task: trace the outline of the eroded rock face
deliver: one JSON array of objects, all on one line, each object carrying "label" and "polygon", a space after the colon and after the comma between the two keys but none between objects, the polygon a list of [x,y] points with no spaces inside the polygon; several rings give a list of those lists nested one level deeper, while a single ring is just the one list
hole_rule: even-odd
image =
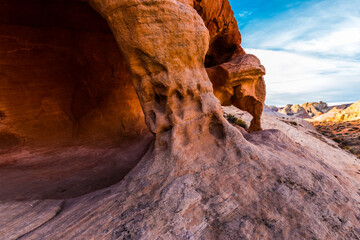
[{"label": "eroded rock face", "polygon": [[[241,132],[223,118],[220,102],[213,93],[212,85],[204,67],[204,61],[210,40],[207,28],[199,15],[188,1],[159,0],[89,0],[90,4],[108,21],[127,65],[144,112],[147,125],[156,138],[135,168],[120,182],[109,187],[80,197],[67,200],[8,202],[0,204],[0,236],[6,239],[211,239],[325,239],[333,238],[355,239],[360,237],[359,220],[360,186],[359,177],[350,167],[360,167],[359,163],[341,150],[330,145],[281,121],[274,122],[283,127],[277,130],[271,129],[254,133]],[[297,142],[297,136],[303,137],[301,143]],[[285,135],[283,129],[292,134]]]},{"label": "eroded rock face", "polygon": [[[188,5],[184,5],[176,1],[151,1],[147,4],[138,3],[134,4],[130,1],[94,1],[89,2],[108,21],[120,48],[127,60],[134,84],[144,111],[148,127],[157,137],[157,143],[166,149],[171,148],[171,144],[175,144],[182,141],[190,143],[192,132],[199,128],[203,131],[210,131],[215,137],[224,138],[223,121],[219,102],[214,96],[212,86],[208,79],[204,66],[204,62],[209,40],[208,32],[199,15]],[[133,22],[132,28],[128,28],[128,20]],[[163,13],[161,17],[156,15],[157,10]],[[182,140],[176,138],[176,136],[185,138]],[[203,124],[206,120],[209,124]],[[121,10],[126,8],[127,12]]]},{"label": "eroded rock face", "polygon": [[[137,96],[132,85],[130,74],[113,36],[105,21],[85,3],[69,0],[60,2],[36,0],[25,1],[17,0],[2,0],[0,10],[0,94],[1,132],[19,138],[19,142],[30,144],[51,145],[70,144],[77,141],[96,141],[96,146],[107,140],[109,144],[123,139],[140,138],[145,135],[148,131],[144,121],[144,116]],[[0,138],[0,142],[6,141]]]},{"label": "eroded rock face", "polygon": [[[2,186],[0,190],[0,200],[7,199],[60,198],[76,196],[108,186],[120,180],[137,164],[153,138],[145,123],[145,118],[131,79],[130,73],[113,35],[105,20],[85,2],[68,0],[60,1],[28,0],[0,0],[0,171]],[[23,169],[20,175],[18,169]]]},{"label": "eroded rock face", "polygon": [[265,73],[265,69],[254,55],[248,54],[241,48],[241,37],[235,17],[228,0],[211,1],[209,0],[201,0],[199,1],[194,1],[194,7],[203,19],[206,26],[209,30],[210,36],[210,45],[206,57],[205,65],[210,79],[214,86],[214,95],[221,101],[222,105],[233,105],[250,113],[253,117],[249,130],[252,131],[257,131],[261,130],[261,116],[264,105],[266,92],[265,83],[263,77]]}]

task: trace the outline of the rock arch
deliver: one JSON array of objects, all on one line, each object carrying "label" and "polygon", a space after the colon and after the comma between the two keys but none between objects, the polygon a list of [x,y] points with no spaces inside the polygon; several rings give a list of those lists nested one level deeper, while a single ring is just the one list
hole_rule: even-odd
[{"label": "rock arch", "polygon": [[[7,198],[26,198],[41,197],[56,198],[76,196],[117,182],[135,166],[145,152],[153,137],[146,125],[144,114],[133,85],[128,67],[105,20],[85,2],[70,0],[0,0],[0,167],[4,185],[8,182],[9,189],[2,188],[6,193],[0,195]],[[33,170],[29,169],[24,172],[24,177],[11,182],[7,177],[14,168],[41,164],[42,168]],[[34,190],[37,181],[43,182]],[[20,181],[28,182],[28,186]]]}]

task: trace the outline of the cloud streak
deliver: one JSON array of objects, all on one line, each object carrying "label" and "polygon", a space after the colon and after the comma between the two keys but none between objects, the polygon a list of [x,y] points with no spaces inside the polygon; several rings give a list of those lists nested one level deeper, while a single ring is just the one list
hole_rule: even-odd
[{"label": "cloud streak", "polygon": [[267,97],[266,104],[273,105],[282,106],[288,103],[302,103],[310,101],[318,101],[326,99],[329,102],[353,102],[359,100],[360,86],[359,82],[360,76],[360,70],[358,62],[317,57],[282,51],[255,49],[246,49],[247,52],[256,55],[266,67],[267,71],[265,78],[267,86]]},{"label": "cloud streak", "polygon": [[[266,83],[268,87],[267,104],[283,105],[287,103],[302,103],[308,101],[347,102],[360,100],[360,0],[326,0],[292,1],[290,5],[288,1],[282,0],[270,3],[264,0],[240,1],[230,0],[238,20],[243,39],[243,45],[247,51],[258,56],[267,69]],[[252,15],[240,17],[236,14],[245,11],[252,11]]]}]

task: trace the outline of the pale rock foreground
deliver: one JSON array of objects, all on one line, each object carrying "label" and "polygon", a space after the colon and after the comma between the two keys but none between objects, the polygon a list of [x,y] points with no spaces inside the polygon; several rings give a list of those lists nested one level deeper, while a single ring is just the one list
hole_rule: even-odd
[{"label": "pale rock foreground", "polygon": [[[122,182],[105,189],[74,199],[58,201],[52,200],[2,204],[1,214],[7,216],[14,214],[12,218],[1,218],[1,236],[5,239],[13,239],[23,236],[19,239],[209,239],[359,239],[359,233],[359,174],[360,164],[354,157],[338,148],[329,140],[318,135],[301,120],[292,118],[284,118],[280,114],[265,112],[263,118],[264,131],[243,135],[235,128],[225,123],[225,136],[220,140],[209,134],[201,134],[194,138],[192,142],[204,147],[193,149],[193,144],[162,154],[156,154],[156,148],[151,148],[138,165]],[[225,108],[225,112],[244,117],[243,112],[234,108]],[[288,121],[298,121],[298,125],[289,124]]]},{"label": "pale rock foreground", "polygon": [[[90,3],[107,19],[126,61],[150,131],[155,135],[155,141],[150,145],[138,164],[122,181],[107,188],[68,200],[41,200],[4,202],[0,204],[0,238],[5,239],[356,239],[360,238],[360,178],[356,173],[360,168],[359,162],[353,157],[334,146],[328,141],[302,127],[300,122],[295,125],[286,119],[264,115],[263,124],[266,130],[253,133],[247,133],[231,125],[223,118],[219,100],[214,96],[212,86],[204,67],[204,61],[209,40],[208,31],[199,15],[187,1],[166,0],[162,1],[129,1],[94,0]],[[259,78],[261,69],[255,69]]]}]

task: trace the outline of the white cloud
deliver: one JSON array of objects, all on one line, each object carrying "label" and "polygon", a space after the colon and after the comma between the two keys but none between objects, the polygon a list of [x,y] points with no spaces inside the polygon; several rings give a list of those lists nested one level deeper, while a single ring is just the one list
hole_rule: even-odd
[{"label": "white cloud", "polygon": [[344,0],[327,0],[325,1],[313,2],[300,8],[285,12],[273,18],[258,22],[256,26],[250,24],[248,27],[250,34],[244,37],[244,43],[249,47],[265,49],[280,49],[302,53],[318,54],[332,56],[339,56],[347,58],[352,57],[360,58],[360,0],[342,1]]},{"label": "white cloud", "polygon": [[243,11],[239,13],[238,14],[239,17],[244,17],[252,15],[252,12],[247,11]]},{"label": "white cloud", "polygon": [[267,85],[267,104],[282,106],[288,103],[302,103],[312,101],[341,102],[352,102],[360,100],[360,0],[322,0],[308,2],[266,19],[257,19],[257,21],[249,22],[243,30],[243,46],[251,49],[245,50],[260,58],[267,71],[265,78]]},{"label": "white cloud", "polygon": [[309,56],[285,51],[277,51],[257,49],[246,49],[247,52],[257,56],[265,67],[267,72],[265,79],[267,86],[267,104],[281,106],[290,103],[302,103],[310,101],[343,102],[353,102],[360,99],[360,64],[354,61],[350,61]]},{"label": "white cloud", "polygon": [[290,50],[300,52],[317,53],[327,55],[335,55],[340,56],[351,57],[356,56],[360,54],[360,18],[352,18],[352,20],[343,22],[341,25],[336,27],[335,29],[329,30],[319,37],[303,41],[304,40],[296,40],[287,44],[283,49]]}]

